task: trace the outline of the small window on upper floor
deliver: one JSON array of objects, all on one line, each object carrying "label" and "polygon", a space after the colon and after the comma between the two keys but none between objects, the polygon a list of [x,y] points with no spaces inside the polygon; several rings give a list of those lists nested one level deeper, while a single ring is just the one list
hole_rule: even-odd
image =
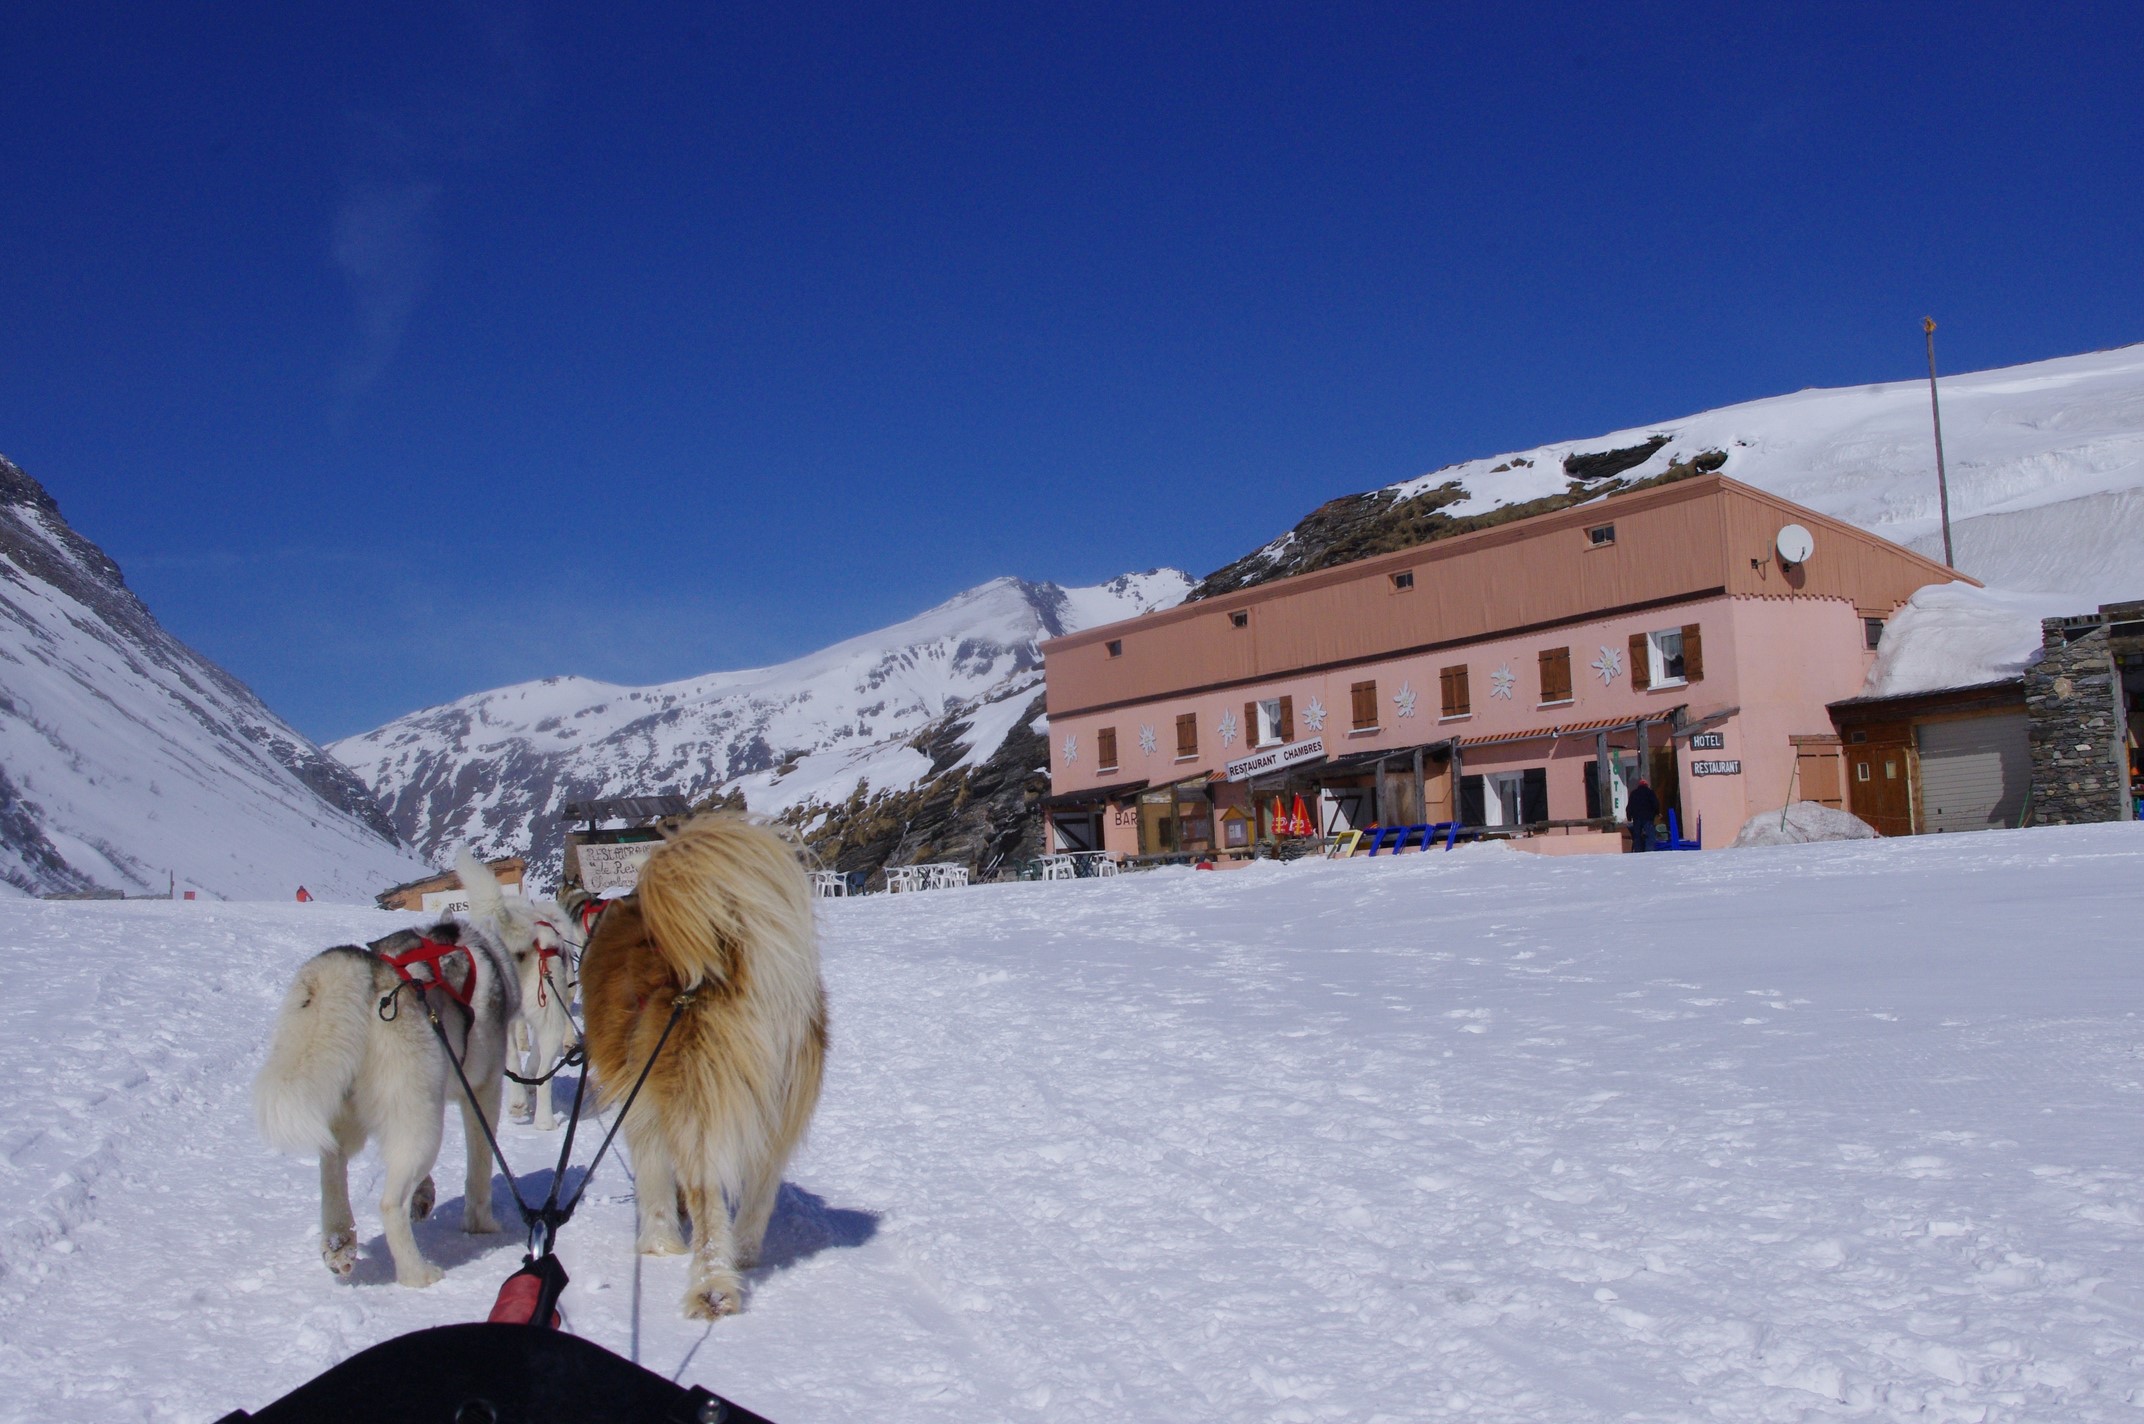
[{"label": "small window on upper floor", "polygon": [[1108,640],[1105,645],[1107,656],[1113,658],[1121,656],[1123,648],[1122,640]]},{"label": "small window on upper floor", "polygon": [[1410,589],[1414,586],[1415,579],[1413,571],[1401,571],[1390,575],[1391,588],[1395,591]]},{"label": "small window on upper floor", "polygon": [[1879,646],[1885,625],[1885,619],[1878,617],[1867,617],[1863,618],[1865,649],[1875,651]]},{"label": "small window on upper floor", "polygon": [[1612,523],[1593,527],[1586,531],[1590,548],[1611,545],[1615,542],[1615,527]]},{"label": "small window on upper floor", "polygon": [[1238,628],[1246,627],[1248,622],[1248,613],[1245,609],[1233,612],[1229,615],[1232,626]]}]

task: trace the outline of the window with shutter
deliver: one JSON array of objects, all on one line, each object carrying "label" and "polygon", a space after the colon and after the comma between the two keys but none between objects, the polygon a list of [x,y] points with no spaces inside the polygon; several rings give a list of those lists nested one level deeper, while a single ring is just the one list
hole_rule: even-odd
[{"label": "window with shutter", "polygon": [[1471,712],[1469,671],[1467,664],[1444,667],[1440,672],[1442,715],[1446,717],[1468,716]]},{"label": "window with shutter", "polygon": [[1686,680],[1685,640],[1681,629],[1671,628],[1646,634],[1650,681],[1652,687],[1681,686]]},{"label": "window with shutter", "polygon": [[1178,716],[1176,720],[1176,732],[1177,754],[1178,758],[1187,758],[1196,757],[1198,750],[1198,742],[1196,714],[1186,713]]},{"label": "window with shutter", "polygon": [[1651,669],[1651,640],[1646,633],[1632,633],[1628,640],[1628,663],[1631,674],[1633,689],[1642,691],[1652,686]]},{"label": "window with shutter", "polygon": [[1105,727],[1098,730],[1096,737],[1098,770],[1106,772],[1116,770],[1118,766],[1117,739],[1115,727]]},{"label": "window with shutter", "polygon": [[1371,730],[1378,727],[1377,685],[1374,680],[1353,683],[1351,688],[1352,716],[1353,728],[1357,730]]},{"label": "window with shutter", "polygon": [[1694,623],[1681,628],[1684,668],[1683,677],[1688,682],[1697,682],[1703,679],[1703,658],[1700,626]]},{"label": "window with shutter", "polygon": [[1294,719],[1292,697],[1284,696],[1279,699],[1279,740],[1284,743],[1291,742],[1295,739]]},{"label": "window with shutter", "polygon": [[1540,700],[1544,705],[1572,701],[1572,688],[1570,666],[1570,651],[1568,647],[1542,650],[1538,655],[1540,683]]}]

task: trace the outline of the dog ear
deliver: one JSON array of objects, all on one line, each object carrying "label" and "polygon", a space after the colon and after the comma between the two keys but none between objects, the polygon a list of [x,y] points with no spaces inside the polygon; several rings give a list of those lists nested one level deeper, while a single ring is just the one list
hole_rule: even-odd
[{"label": "dog ear", "polygon": [[424,937],[416,930],[404,929],[367,943],[367,948],[375,954],[384,955],[399,953],[416,947]]},{"label": "dog ear", "polygon": [[503,893],[494,872],[465,845],[458,849],[455,860],[457,874],[468,896],[471,914],[491,920],[496,923],[504,907]]}]

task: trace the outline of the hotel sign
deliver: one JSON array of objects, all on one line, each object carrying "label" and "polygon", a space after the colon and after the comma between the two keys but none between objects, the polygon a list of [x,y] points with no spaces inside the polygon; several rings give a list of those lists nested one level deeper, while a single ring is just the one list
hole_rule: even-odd
[{"label": "hotel sign", "polygon": [[1694,733],[1689,739],[1689,745],[1692,750],[1724,750],[1724,733],[1718,732]]},{"label": "hotel sign", "polygon": [[1313,738],[1262,750],[1250,756],[1226,763],[1223,776],[1230,782],[1240,781],[1304,762],[1322,759],[1326,754],[1322,738]]}]

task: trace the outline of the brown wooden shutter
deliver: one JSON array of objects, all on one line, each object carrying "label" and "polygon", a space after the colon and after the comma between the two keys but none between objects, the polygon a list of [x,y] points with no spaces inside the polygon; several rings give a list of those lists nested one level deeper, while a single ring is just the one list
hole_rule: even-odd
[{"label": "brown wooden shutter", "polygon": [[1257,704],[1255,700],[1245,702],[1242,729],[1242,742],[1245,747],[1255,747],[1258,743]]},{"label": "brown wooden shutter", "polygon": [[1703,679],[1703,657],[1700,625],[1690,624],[1682,627],[1685,682],[1696,682]]},{"label": "brown wooden shutter", "polygon": [[1378,726],[1377,686],[1374,680],[1353,683],[1351,688],[1353,725],[1355,729],[1371,729]]},{"label": "brown wooden shutter", "polygon": [[1176,725],[1177,737],[1177,756],[1188,757],[1197,755],[1197,733],[1196,714],[1188,713],[1178,716]]},{"label": "brown wooden shutter", "polygon": [[1284,696],[1280,699],[1279,718],[1279,727],[1281,742],[1292,742],[1295,738],[1292,697]]},{"label": "brown wooden shutter", "polygon": [[1632,686],[1636,690],[1647,690],[1650,686],[1650,637],[1644,633],[1630,634],[1628,641]]},{"label": "brown wooden shutter", "polygon": [[1446,666],[1440,670],[1441,698],[1442,715],[1446,717],[1470,715],[1470,693],[1468,669],[1466,665]]},{"label": "brown wooden shutter", "polygon": [[1099,769],[1108,770],[1116,768],[1118,764],[1116,731],[1115,727],[1104,727],[1097,731],[1097,752]]},{"label": "brown wooden shutter", "polygon": [[1568,647],[1542,650],[1539,654],[1540,701],[1545,704],[1571,700],[1570,655]]}]

